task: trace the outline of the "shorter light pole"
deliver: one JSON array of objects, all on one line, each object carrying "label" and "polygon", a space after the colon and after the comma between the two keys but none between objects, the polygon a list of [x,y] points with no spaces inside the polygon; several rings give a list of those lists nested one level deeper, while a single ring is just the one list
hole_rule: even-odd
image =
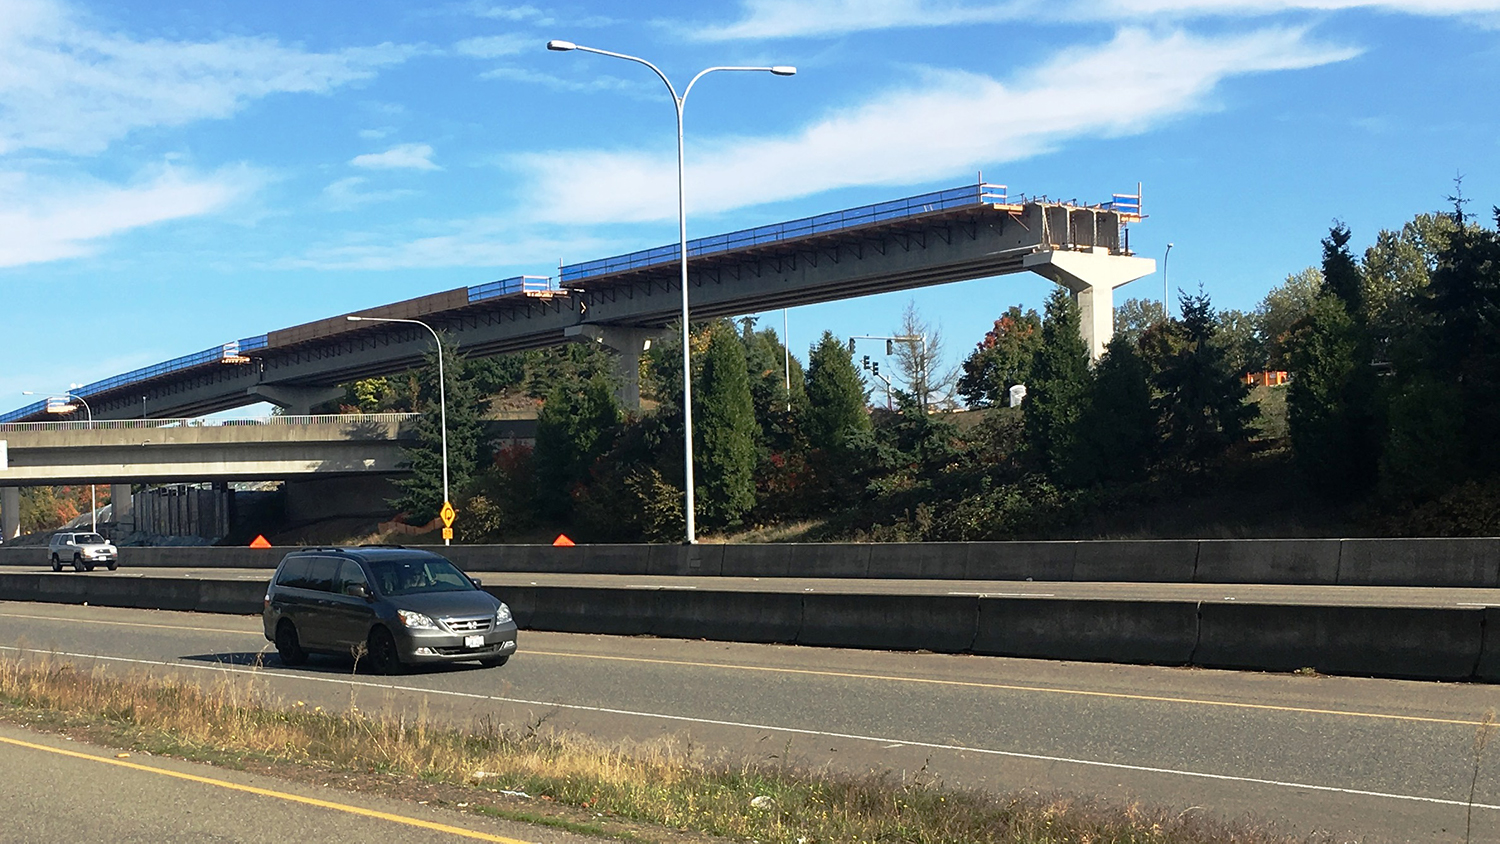
[{"label": "shorter light pole", "polygon": [[[92,414],[91,409],[86,400],[81,396],[69,391],[61,391],[60,396],[72,399],[77,399],[84,407],[86,411],[88,429],[92,431]],[[91,501],[91,531],[97,534],[97,505],[96,484],[90,483]],[[35,395],[35,391],[23,391],[23,395]]]},{"label": "shorter light pole", "polygon": [[[353,323],[362,321],[411,324],[421,326],[432,334],[437,351],[439,375],[441,452],[444,507],[451,505],[449,490],[449,467],[446,431],[447,427],[446,420],[445,380],[442,349],[440,337],[430,325],[420,320],[400,318],[365,317],[349,315],[345,318]],[[451,545],[451,540],[444,536],[444,546]]]},{"label": "shorter light pole", "polygon": [[[857,340],[885,340],[887,344],[887,355],[892,354],[891,344],[895,342],[902,342],[914,345],[921,343],[921,353],[917,362],[917,387],[920,393],[918,397],[919,407],[926,414],[929,386],[926,380],[927,356],[925,335],[856,335],[849,338],[848,347],[852,356]],[[887,380],[888,388],[890,383],[888,379],[882,379]]]},{"label": "shorter light pole", "polygon": [[786,409],[790,414],[791,408],[790,375],[790,363],[788,318],[789,309],[784,309],[783,314],[784,318],[783,337],[785,376],[787,395]]},{"label": "shorter light pole", "polygon": [[1169,319],[1170,315],[1168,273],[1168,260],[1174,243],[1169,242],[1166,246],[1163,259],[1163,282],[1164,286],[1163,307],[1164,319]]}]

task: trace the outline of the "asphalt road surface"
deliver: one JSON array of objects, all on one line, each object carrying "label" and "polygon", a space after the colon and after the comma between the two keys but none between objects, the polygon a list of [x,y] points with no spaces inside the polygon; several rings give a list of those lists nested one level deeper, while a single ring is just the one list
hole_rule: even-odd
[{"label": "asphalt road surface", "polygon": [[386,799],[299,784],[209,766],[116,751],[0,725],[0,806],[6,807],[0,842],[111,842],[115,844],[162,844],[166,842],[360,842],[390,840],[427,843],[477,841],[505,844],[581,842],[584,838],[551,830]]},{"label": "asphalt road surface", "polygon": [[[699,589],[707,591],[728,591],[859,594],[938,595],[1166,601],[1241,602],[1279,604],[1421,607],[1465,607],[1500,606],[1500,589],[1442,587],[1340,586],[1257,584],[1001,581],[893,579],[708,577],[473,572],[473,576],[488,586],[525,585],[646,589]],[[270,569],[156,568],[123,568],[113,573],[101,570],[88,574],[65,573],[56,576],[127,578],[153,577],[269,581]],[[48,565],[4,567],[10,573],[51,573]]]},{"label": "asphalt road surface", "polygon": [[[226,676],[280,698],[333,707],[414,711],[424,704],[433,716],[465,724],[485,716],[516,724],[533,720],[611,738],[685,740],[714,754],[888,772],[894,777],[935,776],[952,785],[1005,791],[1032,789],[1147,802],[1234,818],[1248,814],[1303,832],[1324,830],[1372,841],[1462,841],[1479,719],[1500,703],[1500,687],[1332,677],[1313,677],[961,656],[523,632],[520,653],[501,669],[450,667],[392,678],[353,674],[348,661],[318,660],[301,669],[282,669],[263,639],[259,618],[0,602],[0,655],[50,653],[115,670],[179,671],[209,680]],[[1500,841],[1500,746],[1499,740],[1480,762],[1473,841]],[[250,668],[262,653],[266,668]],[[16,752],[0,745],[0,760]]]}]

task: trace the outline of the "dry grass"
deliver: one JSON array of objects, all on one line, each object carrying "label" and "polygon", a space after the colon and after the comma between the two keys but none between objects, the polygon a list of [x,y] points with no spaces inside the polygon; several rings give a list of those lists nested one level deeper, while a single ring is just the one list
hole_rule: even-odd
[{"label": "dry grass", "polygon": [[426,717],[366,713],[353,705],[341,712],[269,702],[243,674],[202,686],[173,677],[136,674],[116,676],[39,658],[0,659],[0,715],[103,729],[116,742],[138,749],[230,764],[293,763],[364,773],[393,774],[475,789],[516,791],[612,817],[726,838],[793,844],[820,842],[1159,842],[1163,844],[1295,841],[1254,826],[1218,824],[1193,813],[1174,814],[1139,806],[1113,807],[1068,798],[955,791],[927,778],[900,781],[888,776],[850,776],[789,766],[717,763],[678,743],[610,744],[529,724],[514,728],[486,722],[466,731],[439,726]]}]

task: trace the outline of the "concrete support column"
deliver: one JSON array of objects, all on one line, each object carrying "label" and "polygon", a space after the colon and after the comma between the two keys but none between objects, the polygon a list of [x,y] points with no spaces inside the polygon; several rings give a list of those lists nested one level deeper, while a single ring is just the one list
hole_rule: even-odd
[{"label": "concrete support column", "polygon": [[1154,259],[1112,255],[1103,247],[1085,251],[1053,250],[1035,253],[1022,259],[1024,267],[1070,290],[1081,311],[1080,333],[1090,350],[1091,359],[1097,362],[1113,335],[1113,289],[1155,272],[1156,266]]},{"label": "concrete support column", "polygon": [[653,339],[661,334],[661,330],[591,324],[565,327],[565,336],[572,341],[597,343],[615,352],[616,397],[625,408],[637,412],[640,408],[640,385],[639,372],[641,358]]},{"label": "concrete support column", "polygon": [[300,387],[262,384],[250,387],[246,393],[256,396],[281,408],[289,415],[296,416],[310,415],[313,406],[337,399],[344,395],[343,389],[337,386],[329,387]]},{"label": "concrete support column", "polygon": [[20,533],[20,489],[16,487],[5,487],[0,489],[0,537],[7,541],[18,537]]},{"label": "concrete support column", "polygon": [[135,519],[134,502],[131,483],[116,484],[111,484],[112,519],[115,525],[115,533],[121,536],[135,531]]}]

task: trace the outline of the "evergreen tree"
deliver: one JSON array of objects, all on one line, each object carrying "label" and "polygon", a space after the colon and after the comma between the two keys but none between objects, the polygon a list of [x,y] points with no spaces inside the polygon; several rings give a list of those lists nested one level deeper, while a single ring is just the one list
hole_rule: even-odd
[{"label": "evergreen tree", "polygon": [[[424,524],[435,518],[443,503],[442,440],[442,412],[438,382],[438,353],[435,349],[424,355],[424,366],[417,371],[419,406],[422,414],[416,422],[414,445],[402,450],[412,470],[410,475],[394,482],[401,493],[390,503],[414,524]],[[450,495],[456,498],[468,485],[480,460],[480,437],[481,399],[467,376],[467,357],[459,352],[456,341],[446,334],[440,334],[446,403],[448,470]]]},{"label": "evergreen tree", "polygon": [[1372,344],[1364,314],[1363,281],[1359,267],[1348,250],[1349,231],[1338,223],[1324,242],[1324,290],[1292,335],[1290,359],[1295,376],[1287,394],[1289,432],[1297,459],[1312,482],[1326,492],[1345,496],[1363,494],[1373,489],[1378,473],[1381,433],[1378,428],[1376,373],[1371,365]]},{"label": "evergreen tree", "polygon": [[701,388],[696,393],[694,426],[697,491],[697,504],[707,526],[717,527],[738,525],[741,516],[755,505],[754,473],[757,461],[756,436],[758,432],[743,346],[729,327],[721,324],[713,330],[703,365]]},{"label": "evergreen tree", "polygon": [[1267,368],[1277,370],[1291,370],[1289,345],[1293,330],[1308,313],[1323,289],[1322,272],[1316,268],[1309,268],[1288,276],[1285,282],[1268,293],[1256,310],[1254,316],[1261,344],[1264,348]]},{"label": "evergreen tree", "polygon": [[872,428],[866,405],[867,399],[863,383],[846,346],[838,341],[831,332],[825,331],[819,342],[810,352],[806,381],[806,393],[809,405],[804,426],[811,446],[831,452],[841,451],[850,435],[870,434]]},{"label": "evergreen tree", "polygon": [[538,415],[534,460],[538,508],[552,518],[565,518],[571,513],[573,489],[589,480],[591,469],[600,456],[611,448],[619,431],[622,413],[609,380],[598,372],[585,380],[568,380],[555,384]]},{"label": "evergreen tree", "polygon": [[1090,384],[1087,400],[1079,420],[1079,445],[1070,475],[1073,482],[1079,484],[1134,481],[1144,475],[1156,445],[1157,413],[1153,407],[1148,368],[1144,360],[1127,338],[1118,336],[1108,345]]},{"label": "evergreen tree", "polygon": [[1166,319],[1161,302],[1153,299],[1141,299],[1132,297],[1125,300],[1115,307],[1113,322],[1114,334],[1116,338],[1123,337],[1127,342],[1138,346],[1140,339],[1149,328],[1162,322]]},{"label": "evergreen tree", "polygon": [[994,324],[963,363],[957,390],[969,407],[1007,406],[1011,386],[1028,383],[1034,357],[1041,343],[1042,321],[1034,309],[1024,311],[1018,306],[1011,306]]},{"label": "evergreen tree", "polygon": [[1156,376],[1156,385],[1161,394],[1156,403],[1162,420],[1164,448],[1168,455],[1188,466],[1201,466],[1222,454],[1231,445],[1249,437],[1249,424],[1257,414],[1257,409],[1244,401],[1250,389],[1230,366],[1223,349],[1214,343],[1217,321],[1209,297],[1200,291],[1196,296],[1184,294],[1180,300],[1182,333],[1185,343]]},{"label": "evergreen tree", "polygon": [[1057,286],[1046,301],[1040,345],[1035,354],[1024,407],[1027,439],[1030,449],[1053,479],[1067,476],[1077,447],[1078,420],[1087,396],[1089,381],[1089,350],[1080,333],[1080,310],[1067,291]]}]

